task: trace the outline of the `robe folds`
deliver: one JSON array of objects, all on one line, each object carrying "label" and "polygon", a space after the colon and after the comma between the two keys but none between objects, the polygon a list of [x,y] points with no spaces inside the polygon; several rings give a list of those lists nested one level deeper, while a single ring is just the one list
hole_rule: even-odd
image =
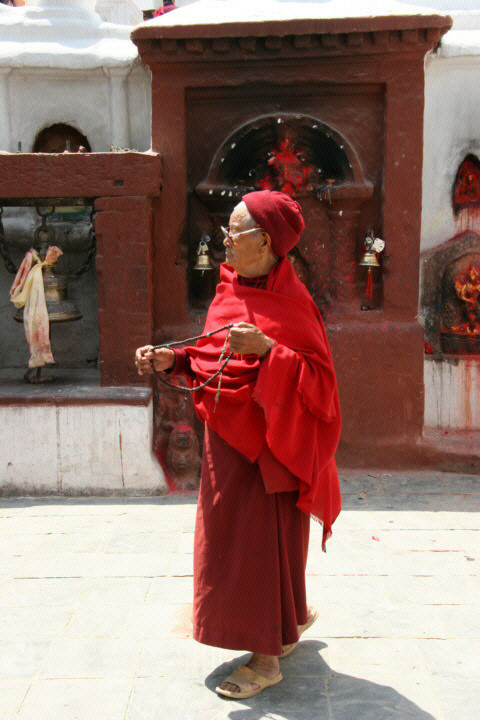
[{"label": "robe folds", "polygon": [[[226,324],[244,321],[255,325],[276,343],[263,361],[254,355],[233,356],[223,373],[220,398],[215,406],[216,382],[193,394],[197,415],[222,438],[251,462],[259,462],[267,493],[299,489],[297,507],[323,524],[322,550],[330,536],[332,524],[340,511],[341,503],[339,484],[334,455],[340,435],[341,421],[338,392],[333,363],[321,315],[305,287],[297,277],[288,258],[282,258],[269,272],[265,290],[240,284],[236,273],[224,263],[221,267],[220,281],[207,315],[204,334]],[[196,346],[186,348],[193,376],[190,381],[193,386],[200,384],[215,372],[228,330],[197,341]]]},{"label": "robe folds", "polygon": [[251,463],[221,438],[206,424],[202,468],[194,537],[193,572],[194,599],[193,608],[193,638],[199,642],[217,647],[255,652],[270,655],[280,655],[283,645],[298,641],[298,627],[307,621],[305,577],[309,537],[310,518],[295,506],[299,491],[266,493],[258,463]]},{"label": "robe folds", "polygon": [[[305,578],[311,515],[323,523],[322,548],[331,533],[331,524],[340,511],[340,492],[333,454],[338,441],[340,414],[333,364],[320,315],[304,286],[296,277],[289,259],[282,259],[257,287],[247,284],[225,265],[221,266],[221,280],[207,316],[204,333],[228,323],[243,321],[253,323],[276,342],[264,360],[255,355],[232,358],[224,370],[219,401],[214,405],[217,381],[193,394],[197,414],[205,423],[202,469],[194,535],[194,575],[193,636],[198,642],[234,650],[244,650],[279,656],[284,645],[298,641],[298,627],[307,621]],[[173,374],[184,373],[191,386],[196,386],[215,373],[228,330],[176,352]]]}]

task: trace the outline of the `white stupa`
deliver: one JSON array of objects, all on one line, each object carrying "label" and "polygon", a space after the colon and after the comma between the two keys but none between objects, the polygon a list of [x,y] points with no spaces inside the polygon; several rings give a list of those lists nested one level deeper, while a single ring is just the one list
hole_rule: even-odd
[{"label": "white stupa", "polygon": [[131,65],[137,55],[135,46],[131,42],[129,38],[131,27],[104,23],[94,9],[96,0],[33,0],[32,4],[16,8],[5,8],[0,17],[0,66],[19,67],[66,67],[70,68],[115,67]]},{"label": "white stupa", "polygon": [[0,5],[0,150],[15,151],[31,151],[36,137],[42,129],[56,123],[70,124],[87,137],[92,150],[105,151],[113,145],[141,150],[149,149],[150,142],[150,78],[139,62],[136,46],[130,40],[131,26],[103,22],[94,10],[95,0],[33,0],[33,4],[15,8]]}]

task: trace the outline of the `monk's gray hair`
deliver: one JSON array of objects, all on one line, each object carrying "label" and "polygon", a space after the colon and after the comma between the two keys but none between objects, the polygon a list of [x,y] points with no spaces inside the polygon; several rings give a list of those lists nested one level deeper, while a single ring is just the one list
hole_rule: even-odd
[{"label": "monk's gray hair", "polygon": [[244,201],[239,202],[236,207],[236,208],[240,209],[244,217],[243,225],[245,226],[245,230],[253,229],[253,228],[257,227],[257,223],[251,215]]},{"label": "monk's gray hair", "polygon": [[[244,216],[244,220],[243,224],[245,230],[253,229],[259,226],[256,221],[251,215],[244,201],[239,202],[235,208],[239,208]],[[275,255],[269,246],[269,250],[272,256],[278,261],[279,258]]]}]

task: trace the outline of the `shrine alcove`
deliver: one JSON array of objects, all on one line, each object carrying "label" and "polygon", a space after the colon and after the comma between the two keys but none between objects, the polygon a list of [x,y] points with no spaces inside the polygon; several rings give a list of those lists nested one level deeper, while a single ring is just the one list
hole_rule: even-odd
[{"label": "shrine alcove", "polygon": [[65,151],[76,152],[82,149],[87,152],[91,151],[90,143],[85,135],[75,128],[65,123],[55,123],[44,128],[38,133],[35,139],[32,152],[37,153],[60,153]]},{"label": "shrine alcove", "polygon": [[[327,311],[348,293],[348,301],[353,300],[354,289],[344,287],[361,281],[357,267],[357,224],[360,206],[372,195],[373,187],[364,177],[356,152],[339,132],[314,117],[287,113],[261,116],[243,125],[227,137],[212,157],[205,180],[196,187],[194,194],[208,210],[208,217],[198,207],[191,212],[189,259],[189,267],[193,269],[199,237],[199,228],[210,237],[211,256],[216,270],[224,258],[223,240],[219,227],[228,223],[229,213],[246,192],[263,189],[278,190],[288,193],[301,204],[307,227],[299,243],[290,256],[298,275],[307,285],[319,307]],[[190,300],[193,306],[201,306],[208,298],[197,272],[190,272]],[[338,249],[339,233],[344,246]],[[342,218],[341,231],[338,226],[338,218]]]}]

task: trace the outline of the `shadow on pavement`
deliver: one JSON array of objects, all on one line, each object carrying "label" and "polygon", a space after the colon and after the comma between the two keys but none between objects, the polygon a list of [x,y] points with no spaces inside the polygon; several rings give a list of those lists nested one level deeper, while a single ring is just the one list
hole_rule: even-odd
[{"label": "shadow on pavement", "polygon": [[[256,696],[238,701],[224,697],[225,703],[231,704],[231,711],[224,715],[232,720],[266,720],[270,718],[289,720],[437,720],[434,716],[424,710],[390,686],[333,671],[321,656],[320,651],[327,647],[325,642],[310,639],[303,642],[292,656],[280,662],[283,679],[279,684],[263,691]],[[219,666],[206,678],[205,684],[213,693],[217,685],[238,666],[247,662],[251,654],[247,654]]]}]

